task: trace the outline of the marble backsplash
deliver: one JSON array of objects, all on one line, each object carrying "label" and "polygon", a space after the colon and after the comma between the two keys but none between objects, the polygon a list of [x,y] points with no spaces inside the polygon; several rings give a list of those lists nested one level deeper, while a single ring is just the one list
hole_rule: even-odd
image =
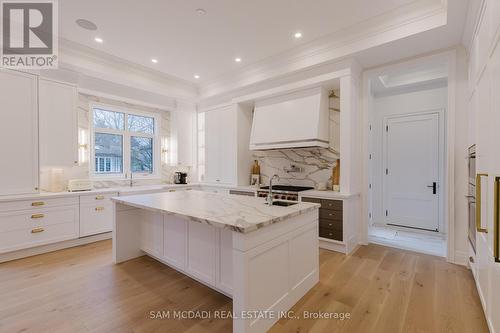
[{"label": "marble backsplash", "polygon": [[[331,177],[333,169],[336,165],[339,158],[340,134],[340,101],[338,97],[330,97],[329,126],[329,134],[330,148],[304,149],[296,149],[257,151],[253,153],[253,160],[257,160],[261,167],[261,185],[267,185],[269,181],[269,177],[277,174],[281,179],[277,182],[283,185],[306,186],[317,188],[319,183],[327,183]],[[300,168],[300,172],[290,172],[292,166]],[[335,96],[340,96],[337,90]]]},{"label": "marble backsplash", "polygon": [[[128,109],[132,109],[161,114],[161,120],[160,137],[170,138],[171,132],[171,115],[169,111],[141,106],[115,100],[80,93],[78,100],[78,126],[79,130],[87,131],[87,138],[90,125],[90,121],[91,103],[99,103],[116,107],[122,107]],[[85,162],[71,167],[49,166],[41,166],[40,179],[41,190],[48,190],[50,181],[50,169],[55,168],[62,169],[62,181],[64,189],[67,185],[68,180],[73,179],[88,179],[90,176],[89,166],[90,156],[90,150],[86,149],[83,153]],[[161,179],[138,179],[133,182],[138,185],[148,185],[161,183],[173,183],[173,176],[176,171],[187,172],[189,175],[190,167],[183,167],[171,166],[167,164],[162,164],[161,173]],[[95,188],[103,188],[128,185],[130,181],[124,180],[98,180],[93,182]]]}]

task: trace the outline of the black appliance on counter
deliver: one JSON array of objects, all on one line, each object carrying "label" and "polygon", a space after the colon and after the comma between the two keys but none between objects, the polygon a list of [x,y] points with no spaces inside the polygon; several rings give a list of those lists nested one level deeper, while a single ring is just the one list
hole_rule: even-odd
[{"label": "black appliance on counter", "polygon": [[187,184],[187,173],[183,172],[175,172],[174,177],[174,183],[177,184]]}]

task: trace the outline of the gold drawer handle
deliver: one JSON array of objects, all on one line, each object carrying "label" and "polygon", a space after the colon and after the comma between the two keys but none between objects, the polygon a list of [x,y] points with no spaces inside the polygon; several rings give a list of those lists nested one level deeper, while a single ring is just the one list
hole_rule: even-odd
[{"label": "gold drawer handle", "polygon": [[489,175],[485,173],[478,173],[476,176],[476,228],[477,232],[488,233],[488,231],[486,228],[482,228],[481,225],[481,179],[483,176],[486,177]]},{"label": "gold drawer handle", "polygon": [[31,206],[41,206],[45,205],[45,203],[40,201],[41,202],[33,202],[32,201]]},{"label": "gold drawer handle", "polygon": [[36,228],[31,230],[31,233],[40,233],[44,231],[44,229],[40,227],[41,228]]},{"label": "gold drawer handle", "polygon": [[105,198],[105,196],[101,195],[99,195],[95,197],[95,200],[104,200]]},{"label": "gold drawer handle", "polygon": [[35,214],[31,215],[31,218],[34,219],[38,219],[43,218],[46,216],[43,214]]},{"label": "gold drawer handle", "polygon": [[175,192],[177,190],[173,189],[171,189],[167,192]]},{"label": "gold drawer handle", "polygon": [[102,211],[106,208],[104,207],[97,207],[96,206],[95,211],[99,211],[97,212]]}]

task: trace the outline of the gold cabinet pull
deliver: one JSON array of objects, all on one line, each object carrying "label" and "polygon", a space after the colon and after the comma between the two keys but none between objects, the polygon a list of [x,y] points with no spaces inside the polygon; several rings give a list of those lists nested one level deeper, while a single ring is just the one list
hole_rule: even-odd
[{"label": "gold cabinet pull", "polygon": [[102,207],[97,207],[96,206],[95,211],[99,211],[97,212],[102,211],[106,208]]},{"label": "gold cabinet pull", "polygon": [[487,228],[482,228],[481,219],[481,179],[483,176],[486,177],[489,175],[485,173],[478,173],[476,176],[476,228],[477,232],[487,233],[488,232]]},{"label": "gold cabinet pull", "polygon": [[106,198],[102,195],[99,195],[95,197],[95,200],[103,200]]},{"label": "gold cabinet pull", "polygon": [[38,227],[40,228],[35,228],[31,230],[31,233],[40,233],[44,231],[44,228]]},{"label": "gold cabinet pull", "polygon": [[39,201],[41,202],[33,202],[32,201],[31,206],[41,206],[45,205],[45,202]]},{"label": "gold cabinet pull", "polygon": [[494,241],[494,257],[496,262],[500,262],[500,229],[500,222],[499,211],[500,201],[499,203],[500,198],[499,194],[500,188],[500,177],[495,177],[494,188],[494,222],[493,220],[494,226],[494,233],[493,237]]},{"label": "gold cabinet pull", "polygon": [[38,219],[43,218],[46,216],[43,214],[35,214],[31,215],[31,218],[34,219]]}]

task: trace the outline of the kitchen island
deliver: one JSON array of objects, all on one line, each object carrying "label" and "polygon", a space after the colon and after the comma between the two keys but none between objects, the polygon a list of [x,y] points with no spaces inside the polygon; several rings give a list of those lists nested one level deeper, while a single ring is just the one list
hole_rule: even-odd
[{"label": "kitchen island", "polygon": [[265,332],[319,281],[318,236],[318,203],[295,203],[289,206],[268,206],[262,198],[191,191],[139,195],[114,198],[113,251],[113,261],[117,264],[146,254],[167,265],[232,298],[233,302],[233,332]]}]

